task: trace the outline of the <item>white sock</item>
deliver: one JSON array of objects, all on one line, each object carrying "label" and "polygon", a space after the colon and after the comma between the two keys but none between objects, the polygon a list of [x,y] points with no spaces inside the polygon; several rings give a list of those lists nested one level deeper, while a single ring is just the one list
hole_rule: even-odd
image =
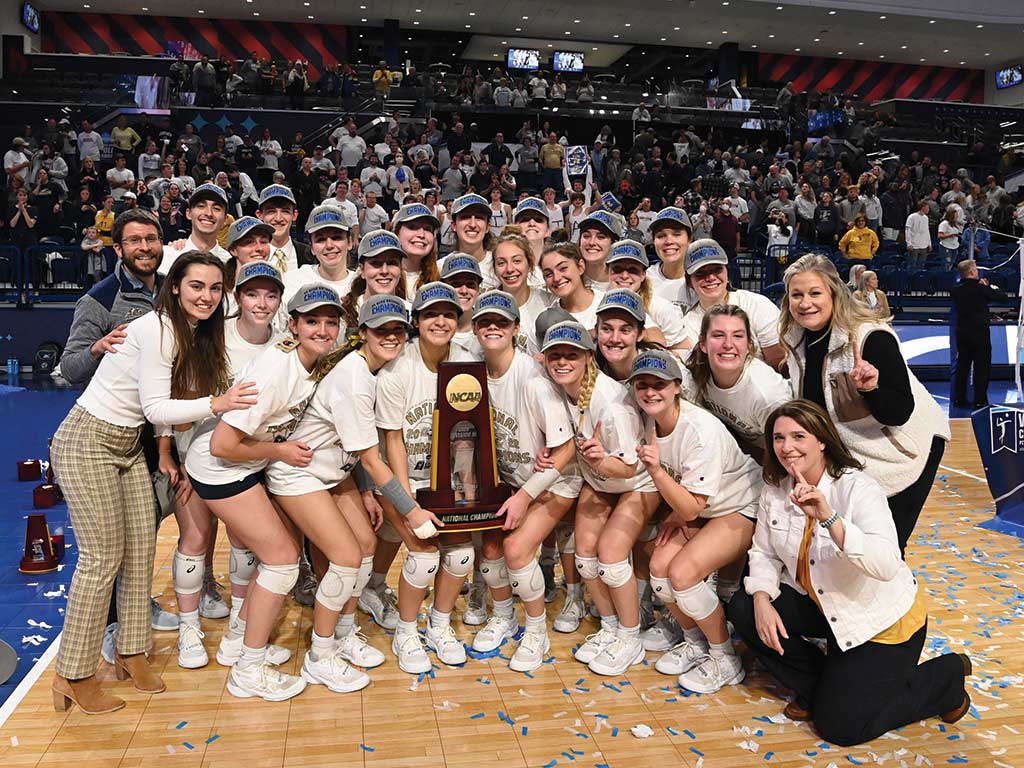
[{"label": "white sock", "polygon": [[386,585],[386,574],[382,573],[372,572],[369,580],[367,584],[367,588],[372,590],[377,591]]},{"label": "white sock", "polygon": [[494,615],[509,619],[513,619],[515,616],[514,602],[512,597],[506,600],[493,600]]},{"label": "white sock", "polygon": [[619,621],[616,615],[610,616],[602,616],[600,620],[602,629],[605,629],[614,633],[616,632],[619,626]]},{"label": "white sock", "polygon": [[233,621],[237,619],[244,604],[245,598],[232,596],[230,611],[230,621]]},{"label": "white sock", "polygon": [[434,629],[439,630],[450,626],[450,612],[446,613],[443,613],[432,607],[430,613],[430,626]]},{"label": "white sock", "polygon": [[353,612],[349,614],[341,614],[335,630],[335,636],[339,638],[346,637],[355,629],[355,616]]},{"label": "white sock", "polygon": [[241,670],[255,665],[264,664],[266,659],[266,647],[254,648],[249,648],[243,642],[241,653],[239,659],[236,664]]},{"label": "white sock", "polygon": [[583,598],[583,583],[567,583],[566,587],[567,589],[567,595],[568,599],[578,600]]},{"label": "white sock", "polygon": [[712,657],[721,658],[726,656],[735,655],[735,650],[730,639],[728,639],[723,643],[708,643],[709,653]]},{"label": "white sock", "polygon": [[396,634],[417,634],[418,622],[419,621],[415,620],[407,622],[400,619],[399,620],[396,627]]},{"label": "white sock", "polygon": [[228,638],[234,640],[244,636],[246,625],[246,621],[237,616],[233,616],[229,621],[228,632]]},{"label": "white sock", "polygon": [[185,612],[183,611],[179,613],[179,616],[181,624],[187,624],[197,628],[200,627],[200,621],[198,607],[196,610]]},{"label": "white sock", "polygon": [[534,617],[527,615],[525,624],[527,632],[546,633],[546,614],[542,613],[540,616]]},{"label": "white sock", "polygon": [[314,630],[312,633],[312,641],[310,651],[310,657],[314,662],[327,657],[333,652],[336,646],[335,638],[333,633],[326,637],[321,637]]},{"label": "white sock", "polygon": [[620,623],[616,631],[617,637],[625,639],[639,638],[640,630],[639,622],[635,627],[625,627]]}]

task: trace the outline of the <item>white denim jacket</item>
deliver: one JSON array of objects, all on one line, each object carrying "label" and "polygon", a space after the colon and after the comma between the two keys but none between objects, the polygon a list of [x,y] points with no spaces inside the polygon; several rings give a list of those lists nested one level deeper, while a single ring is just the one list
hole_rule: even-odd
[{"label": "white denim jacket", "polygon": [[[861,645],[903,617],[914,603],[917,589],[915,577],[901,557],[894,524],[884,491],[877,482],[862,471],[848,470],[836,480],[825,472],[818,485],[832,509],[841,516],[845,530],[844,549],[840,550],[827,530],[816,524],[809,552],[811,579],[823,612],[841,649],[845,650]],[[790,499],[793,486],[792,478],[788,478],[780,486],[764,485],[760,500],[757,523],[749,556],[749,575],[745,580],[745,589],[750,595],[765,591],[773,601],[778,597],[782,583],[806,595],[796,578],[798,558],[806,516]]]}]

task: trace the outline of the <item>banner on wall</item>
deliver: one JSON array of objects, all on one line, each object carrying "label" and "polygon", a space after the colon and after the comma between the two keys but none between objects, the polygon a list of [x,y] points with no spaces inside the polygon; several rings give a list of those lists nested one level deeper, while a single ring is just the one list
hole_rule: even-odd
[{"label": "banner on wall", "polygon": [[1012,406],[993,406],[977,410],[972,416],[972,423],[987,482],[996,506],[996,518],[983,526],[1024,538],[1024,408]]}]

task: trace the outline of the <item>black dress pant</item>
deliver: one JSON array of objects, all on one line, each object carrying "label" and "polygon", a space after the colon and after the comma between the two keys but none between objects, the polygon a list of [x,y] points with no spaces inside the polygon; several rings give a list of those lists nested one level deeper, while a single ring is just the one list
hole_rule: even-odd
[{"label": "black dress pant", "polygon": [[932,487],[938,467],[944,453],[945,442],[940,436],[934,436],[926,465],[916,481],[902,491],[888,498],[888,503],[897,531],[897,537],[901,553],[905,557],[905,548],[911,535]]},{"label": "black dress pant", "polygon": [[[927,624],[906,641],[895,645],[870,642],[843,651],[833,636],[827,620],[812,599],[783,584],[779,597],[772,603],[786,628],[789,639],[780,638],[784,652],[782,656],[762,642],[757,633],[753,598],[742,589],[735,593],[728,607],[728,616],[748,647],[777,680],[808,702],[816,730],[826,740],[839,746],[852,746],[878,737],[896,728],[952,710],[964,700],[964,672],[961,659],[956,654],[947,654],[918,664],[927,631]],[[827,655],[804,637],[826,637],[828,645]]]},{"label": "black dress pant", "polygon": [[992,350],[989,328],[975,330],[965,329],[957,329],[957,357],[953,396],[954,402],[965,402],[969,375],[972,365],[974,370],[974,391],[973,404],[984,404],[988,402],[988,388],[990,377]]}]

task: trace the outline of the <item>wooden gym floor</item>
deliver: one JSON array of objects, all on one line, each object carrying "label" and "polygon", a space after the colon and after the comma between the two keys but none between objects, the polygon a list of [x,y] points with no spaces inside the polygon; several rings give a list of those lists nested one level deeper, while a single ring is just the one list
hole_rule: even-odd
[{"label": "wooden gym floor", "polygon": [[[51,702],[52,663],[0,730],[0,762],[4,767],[72,764],[75,768],[157,766],[396,766],[580,766],[682,765],[711,767],[770,765],[825,768],[873,764],[912,766],[967,763],[978,766],[1024,766],[1024,589],[1021,585],[1022,542],[975,526],[992,517],[992,504],[968,420],[955,420],[952,441],[907,557],[929,588],[931,621],[925,655],[966,649],[974,661],[975,675],[970,682],[975,711],[955,726],[945,726],[934,718],[853,749],[826,745],[806,725],[782,721],[780,695],[765,672],[749,673],[745,683],[708,696],[688,695],[653,669],[655,655],[620,679],[600,678],[572,659],[570,652],[586,633],[568,636],[552,632],[554,660],[529,677],[509,671],[504,659],[471,660],[463,669],[435,665],[434,675],[420,681],[399,671],[389,651],[390,636],[364,618],[364,633],[389,656],[386,664],[372,671],[373,684],[360,694],[338,695],[314,685],[288,703],[233,699],[224,689],[228,670],[214,663],[201,670],[181,670],[176,664],[173,633],[155,633],[156,663],[169,687],[165,694],[149,697],[113,680],[112,668],[101,662],[101,675],[129,705],[115,714],[91,717],[74,708],[67,714],[54,713]],[[294,650],[285,670],[296,674],[308,642],[312,613],[289,600],[275,641]],[[158,543],[156,588],[170,594],[170,565],[175,539],[172,525],[165,525]],[[213,654],[226,621],[203,621],[207,647]],[[629,730],[640,723],[650,725],[654,736],[639,740]],[[218,550],[218,573],[225,584],[227,541]],[[471,631],[455,624],[462,639],[471,641]]]}]

